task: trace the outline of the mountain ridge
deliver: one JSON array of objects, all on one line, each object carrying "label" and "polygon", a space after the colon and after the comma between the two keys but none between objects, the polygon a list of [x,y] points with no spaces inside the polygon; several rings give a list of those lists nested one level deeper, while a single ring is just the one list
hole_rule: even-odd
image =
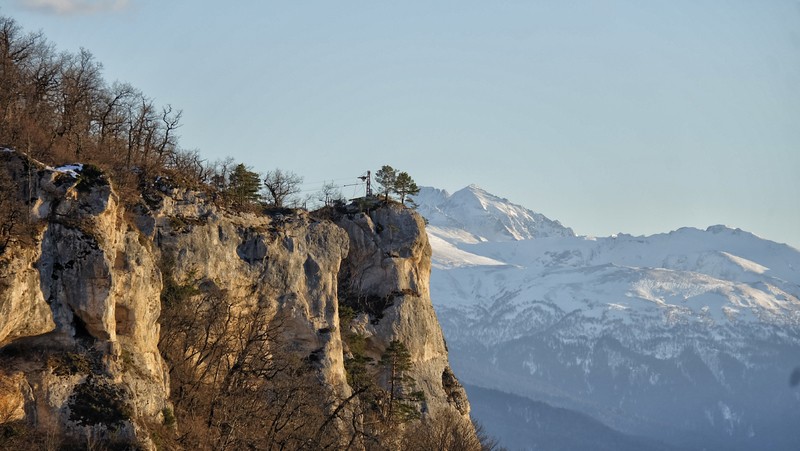
[{"label": "mountain ridge", "polygon": [[432,296],[450,348],[453,364],[465,383],[506,391],[586,413],[625,433],[655,439],[681,448],[738,449],[792,449],[791,443],[800,439],[791,422],[800,421],[800,397],[787,386],[795,356],[800,352],[800,252],[791,246],[765,239],[743,230],[716,224],[703,230],[689,227],[643,237],[620,233],[606,238],[546,233],[550,223],[572,231],[553,220],[523,223],[525,235],[504,230],[494,236],[476,221],[454,221],[450,218],[490,218],[494,223],[519,225],[499,214],[524,209],[532,218],[539,214],[469,186],[466,193],[493,201],[477,210],[475,201],[460,212],[457,205],[440,201],[431,207],[423,194],[418,211],[438,213],[427,218],[433,251]]}]

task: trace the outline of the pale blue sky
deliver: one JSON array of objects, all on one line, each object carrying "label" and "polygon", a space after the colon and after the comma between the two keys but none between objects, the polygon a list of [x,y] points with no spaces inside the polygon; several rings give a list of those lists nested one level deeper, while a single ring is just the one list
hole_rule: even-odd
[{"label": "pale blue sky", "polygon": [[106,79],[127,81],[162,103],[184,109],[182,144],[212,159],[229,155],[263,172],[278,167],[300,173],[308,182],[354,177],[387,163],[410,173],[419,183],[454,190],[471,183],[558,220],[582,234],[603,236],[618,232],[652,234],[686,226],[705,227],[719,222],[800,248],[800,2],[793,0],[549,1],[297,1],[109,0],[2,0],[0,13],[16,18],[26,30],[41,30],[61,49],[73,51],[85,46],[104,64]]}]

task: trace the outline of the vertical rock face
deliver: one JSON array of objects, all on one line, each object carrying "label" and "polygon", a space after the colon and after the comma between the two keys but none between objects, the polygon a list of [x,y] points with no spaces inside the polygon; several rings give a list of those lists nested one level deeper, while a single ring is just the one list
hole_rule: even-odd
[{"label": "vertical rock face", "polygon": [[314,220],[303,212],[291,215],[259,216],[248,214],[229,214],[207,205],[191,193],[174,191],[152,215],[154,219],[153,240],[162,258],[174,258],[173,278],[180,283],[211,284],[225,291],[235,310],[244,311],[259,306],[269,306],[267,312],[280,318],[282,336],[302,358],[308,358],[313,354],[325,384],[338,394],[345,394],[349,391],[344,373],[341,339],[338,330],[337,276],[341,262],[348,252],[348,236],[332,223]]},{"label": "vertical rock face", "polygon": [[123,212],[108,181],[98,173],[80,176],[44,167],[19,155],[11,160],[6,167],[30,195],[31,212],[28,227],[39,232],[31,245],[13,244],[4,250],[0,267],[0,338],[1,352],[0,396],[23,401],[24,408],[16,410],[15,418],[24,417],[40,428],[76,435],[89,433],[102,438],[112,427],[120,440],[132,440],[138,427],[137,418],[155,418],[167,404],[168,388],[165,369],[157,347],[161,278],[148,246],[122,218]]},{"label": "vertical rock face", "polygon": [[[341,216],[335,222],[315,219],[304,212],[268,215],[234,213],[218,208],[197,193],[165,187],[143,195],[145,201],[126,213],[108,181],[98,171],[68,172],[47,168],[21,155],[3,155],[5,168],[20,185],[19,195],[27,202],[32,241],[13,243],[0,252],[0,423],[25,419],[38,428],[74,436],[125,440],[152,448],[146,433],[147,424],[162,421],[170,407],[168,369],[158,349],[163,289],[168,283],[207,287],[225,292],[231,309],[241,312],[257,311],[280,320],[282,338],[297,356],[313,364],[326,391],[340,400],[352,395],[345,369],[342,330],[355,330],[366,338],[366,353],[377,361],[392,340],[405,344],[411,356],[410,375],[425,395],[422,411],[430,416],[444,408],[466,417],[470,409],[464,391],[449,368],[445,343],[429,296],[430,250],[421,216],[399,205],[387,205],[368,212]],[[339,325],[340,302],[365,308],[351,324]]]},{"label": "vertical rock face", "polygon": [[41,250],[36,248],[26,248],[10,247],[4,256],[0,257],[0,346],[3,346],[18,338],[38,335],[51,331],[55,328],[52,312],[45,300],[40,289],[39,274],[33,266],[33,262],[38,260]]},{"label": "vertical rock face", "polygon": [[410,353],[412,366],[410,374],[425,394],[423,411],[435,413],[441,409],[456,409],[460,415],[469,416],[469,405],[465,393],[450,369],[445,342],[430,299],[429,286],[431,249],[425,232],[423,219],[412,210],[395,204],[383,206],[369,212],[347,215],[337,220],[337,224],[348,232],[351,249],[340,274],[340,296],[343,302],[365,312],[350,325],[366,337],[368,356],[378,360],[391,341],[396,340],[404,344]]},{"label": "vertical rock face", "polygon": [[[40,287],[40,276],[34,265],[41,255],[41,249],[33,245],[27,246],[9,241],[4,252],[0,253],[0,346],[4,346],[14,339],[41,334],[52,331],[55,327],[51,310],[43,298]],[[28,178],[24,176],[36,171],[28,160],[3,151],[0,170],[6,172],[4,179],[13,184],[9,191],[0,193],[0,195],[20,199],[24,198],[39,185],[37,173],[29,178],[37,181],[34,187],[25,182]],[[10,215],[14,212],[2,211],[0,215]],[[33,230],[31,234],[36,234],[39,230]]]}]

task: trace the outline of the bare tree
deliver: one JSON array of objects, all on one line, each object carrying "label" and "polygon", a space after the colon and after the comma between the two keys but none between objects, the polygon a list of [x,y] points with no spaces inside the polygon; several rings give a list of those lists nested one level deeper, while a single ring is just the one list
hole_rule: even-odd
[{"label": "bare tree", "polygon": [[276,169],[266,173],[264,179],[264,187],[266,190],[265,196],[268,204],[275,207],[281,208],[285,206],[290,197],[300,192],[300,188],[303,178],[291,171],[284,171],[280,169]]},{"label": "bare tree", "polygon": [[319,205],[323,207],[330,207],[339,203],[343,203],[345,199],[338,185],[337,185],[332,182],[325,182],[319,192],[315,193],[312,200],[316,201],[316,205]]},{"label": "bare tree", "polygon": [[189,186],[195,189],[199,189],[209,185],[213,174],[212,167],[206,163],[197,150],[181,150],[179,149],[169,153],[166,166],[170,171],[172,177],[179,180],[185,185]]},{"label": "bare tree", "polygon": [[60,124],[55,131],[58,136],[66,141],[74,151],[75,157],[80,159],[86,146],[92,144],[89,139],[92,121],[96,118],[96,106],[100,103],[98,100],[103,89],[103,81],[101,75],[102,65],[96,61],[89,51],[82,48],[77,55],[64,54],[61,75]]},{"label": "bare tree", "polygon": [[402,438],[402,449],[412,449],[420,451],[480,451],[484,448],[470,420],[458,415],[453,409],[441,409],[428,416],[417,426],[406,430]]},{"label": "bare tree", "polygon": [[105,91],[101,96],[98,126],[99,140],[99,146],[102,147],[109,141],[119,139],[125,122],[125,102],[132,98],[136,95],[136,90],[130,85],[126,83],[115,83],[110,90]]},{"label": "bare tree", "polygon": [[263,302],[253,305],[240,299],[234,299],[210,281],[188,281],[180,285],[169,277],[170,270],[168,264],[165,268],[165,286],[162,298],[162,332],[159,347],[169,366],[174,406],[181,433],[176,439],[183,448],[226,450],[247,449],[335,449],[340,442],[335,423],[325,409],[332,405],[329,396],[309,361],[303,359],[283,340],[284,328],[280,314],[276,313],[277,303]]},{"label": "bare tree", "polygon": [[164,158],[168,156],[175,151],[177,144],[176,138],[174,131],[181,126],[180,121],[182,117],[182,110],[174,110],[171,104],[162,108],[159,127],[160,137],[158,144],[156,146],[156,151],[159,156],[160,161],[163,165]]},{"label": "bare tree", "polygon": [[[179,147],[176,131],[180,126],[181,112],[170,105],[161,108],[141,92],[126,84],[116,83],[109,86],[102,76],[102,66],[85,48],[76,53],[57,52],[40,33],[25,34],[13,19],[0,16],[0,144],[17,149],[48,164],[60,164],[77,159],[97,166],[110,173],[118,186],[137,187],[140,179],[163,174],[177,167],[197,166]],[[191,173],[179,178],[189,181],[196,175]],[[128,189],[134,200],[136,196],[133,189]]]},{"label": "bare tree", "polygon": [[[22,29],[13,19],[0,16],[0,143],[30,152],[34,149],[38,152],[49,151],[51,147],[52,136],[50,130],[57,120],[54,116],[56,92],[59,85],[60,59],[56,57],[52,47],[40,33],[23,33]],[[48,127],[41,126],[49,123]]]}]

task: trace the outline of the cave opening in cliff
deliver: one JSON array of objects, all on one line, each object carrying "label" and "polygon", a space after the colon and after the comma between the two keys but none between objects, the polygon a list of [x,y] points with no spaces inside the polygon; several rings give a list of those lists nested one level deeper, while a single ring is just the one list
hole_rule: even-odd
[{"label": "cave opening in cliff", "polygon": [[95,338],[89,331],[85,322],[73,311],[73,318],[74,338],[79,339],[83,339],[93,341]]}]

